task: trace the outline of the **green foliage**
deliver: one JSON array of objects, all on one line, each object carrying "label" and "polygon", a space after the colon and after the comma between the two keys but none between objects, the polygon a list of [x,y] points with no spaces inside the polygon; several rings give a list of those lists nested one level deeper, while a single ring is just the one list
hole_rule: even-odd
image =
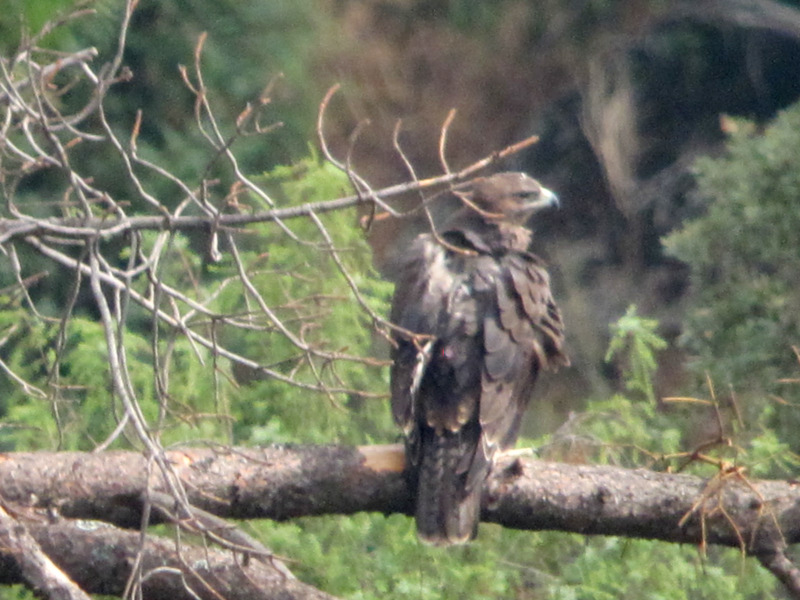
[{"label": "green foliage", "polygon": [[[422,545],[417,538],[413,521],[404,516],[359,515],[326,519],[302,519],[298,523],[272,525],[268,534],[268,541],[278,553],[304,557],[298,573],[302,579],[335,594],[358,600],[377,598],[408,598],[445,599],[514,597],[522,589],[519,569],[502,567],[502,561],[522,558],[501,543],[505,538],[498,527],[482,527],[481,543],[446,551]],[[532,556],[536,545],[527,543],[525,553]],[[353,557],[358,557],[358,570],[353,569]]]},{"label": "green foliage", "polygon": [[[29,0],[0,0],[0,53],[8,54],[16,50],[23,34],[28,35],[33,32],[38,32],[44,24],[56,15],[65,13],[75,4],[75,0],[38,0],[34,2]],[[70,38],[64,29],[60,29],[43,39],[43,45],[62,45]]]},{"label": "green foliage", "polygon": [[657,353],[668,345],[657,333],[658,321],[638,316],[636,306],[631,305],[623,316],[610,326],[612,337],[605,357],[605,361],[618,360],[622,365],[622,378],[626,389],[644,398],[635,399],[619,394],[606,398],[589,399],[580,434],[596,448],[591,461],[634,467],[644,464],[652,468],[668,468],[671,464],[669,457],[680,453],[683,447],[685,425],[690,417],[687,411],[661,411],[657,402],[654,379],[657,368]]},{"label": "green foliage", "polygon": [[[5,401],[2,412],[4,426],[0,431],[0,447],[6,450],[91,450],[113,431],[123,410],[121,406],[113,406],[105,336],[100,322],[82,317],[74,317],[67,322],[64,350],[56,354],[60,323],[46,323],[21,310],[14,321],[14,313],[0,312],[2,330],[9,336],[4,361],[14,372],[46,393],[46,399],[8,381],[2,387]],[[214,413],[213,395],[207,393],[212,379],[194,358],[192,349],[186,340],[176,340],[169,359],[174,367],[170,390],[179,400],[161,425],[165,430],[163,440],[167,443],[198,437],[208,427],[201,428],[195,415]],[[154,372],[151,342],[143,335],[129,330],[124,337],[134,390],[145,415],[153,424],[158,423],[159,406],[154,389]],[[123,440],[116,445],[127,445]]]},{"label": "green foliage", "polygon": [[[538,574],[540,597],[549,599],[590,600],[649,598],[674,600],[705,599],[767,599],[780,592],[780,584],[752,559],[746,559],[735,549],[712,548],[705,557],[697,549],[654,541],[604,537],[590,538],[547,531],[534,537],[548,556],[544,565],[534,559],[526,566]],[[634,399],[618,394],[610,398],[594,399],[588,402],[586,412],[568,437],[594,448],[590,461],[631,467],[642,466],[661,469],[682,467],[684,471],[708,477],[718,474],[719,466],[688,460],[685,433],[705,404],[688,402],[666,409],[655,402],[654,377],[657,351],[666,345],[656,333],[657,321],[637,316],[635,307],[631,307],[612,327],[613,335],[607,356],[622,361],[625,387],[648,400]],[[760,434],[705,449],[705,453],[714,458],[748,465],[747,476],[761,476],[780,462],[789,474],[798,467],[793,457],[769,429],[754,427]]]},{"label": "green foliage", "polygon": [[655,395],[653,383],[653,377],[657,368],[655,351],[666,349],[668,343],[655,333],[658,325],[656,320],[639,317],[636,313],[636,307],[631,305],[624,316],[620,318],[616,324],[612,325],[612,338],[605,359],[607,363],[627,349],[630,364],[625,381],[627,389],[642,393],[651,402],[655,402]]},{"label": "green foliage", "polygon": [[[23,296],[11,294],[0,314],[0,337],[4,340],[0,356],[12,371],[36,387],[30,391],[10,380],[0,378],[2,428],[0,432],[0,447],[6,450],[91,450],[114,430],[124,410],[114,403],[105,334],[101,324],[88,304],[78,305],[71,315],[63,315],[64,306],[54,306],[45,301],[35,301],[36,311],[30,310]],[[164,405],[155,392],[155,370],[152,339],[153,325],[150,314],[131,302],[128,311],[128,326],[122,333],[133,390],[144,413],[165,444],[201,437],[225,441],[224,428],[217,424],[219,394],[213,393],[214,372],[204,367],[197,358],[211,362],[211,356],[172,331],[160,329],[159,357],[170,374],[168,393],[177,400]],[[200,263],[183,237],[175,237],[170,245],[174,261],[167,260],[161,274],[172,285],[181,287],[196,279],[186,272]],[[157,236],[150,234],[143,237],[143,246],[147,251]],[[132,283],[133,290],[144,293],[148,282],[140,281]],[[68,298],[75,290],[58,290]],[[121,438],[115,447],[130,445]],[[45,285],[50,278],[45,276],[37,285]],[[7,264],[2,264],[7,275],[12,271]],[[119,256],[128,254],[124,248]]]},{"label": "green foliage", "polygon": [[634,467],[645,465],[652,468],[664,468],[670,464],[665,457],[675,454],[683,449],[683,435],[682,426],[685,420],[682,415],[666,414],[657,410],[655,403],[633,400],[623,395],[615,395],[607,399],[593,399],[588,402],[585,422],[580,431],[589,445],[594,447],[591,457],[592,462],[608,463],[621,466]]},{"label": "green foliage", "polygon": [[651,600],[736,599],[772,599],[779,588],[772,576],[753,561],[744,561],[740,553],[734,550],[715,551],[710,559],[705,561],[696,549],[659,542],[613,538],[595,538],[579,544],[573,560],[565,565],[562,577],[547,585],[546,597],[555,600],[610,600],[647,598]]},{"label": "green foliage", "polygon": [[[554,532],[518,532],[484,524],[479,538],[469,546],[444,550],[419,544],[411,520],[400,516],[387,517],[360,514],[355,516],[301,520],[284,524],[265,524],[264,539],[279,554],[301,558],[294,570],[300,578],[331,593],[354,600],[415,598],[432,599],[536,598],[582,600],[629,598],[729,600],[751,600],[771,598],[780,590],[780,584],[753,560],[745,560],[736,549],[713,549],[705,558],[694,548],[658,542],[605,537],[588,538],[584,536]],[[352,568],[355,556],[359,568]]]},{"label": "green foliage", "polygon": [[[782,383],[780,379],[795,377],[799,362],[792,348],[800,343],[800,295],[797,284],[797,274],[800,270],[800,210],[800,160],[796,151],[800,144],[800,105],[795,105],[782,113],[760,134],[751,123],[732,121],[733,132],[725,156],[699,160],[696,166],[700,195],[708,201],[706,214],[688,222],[665,240],[666,249],[691,267],[692,294],[687,313],[683,342],[692,355],[694,371],[701,377],[707,372],[717,385],[730,385],[747,400],[742,403],[748,421],[757,421],[765,408],[765,396],[775,394],[794,404],[800,399],[800,387],[795,383]],[[798,444],[794,433],[800,421],[796,408],[784,405],[773,409],[783,439]]]},{"label": "green foliage", "polygon": [[[648,401],[636,401],[618,394],[610,398],[592,399],[588,403],[581,433],[596,449],[592,460],[630,466],[646,465],[651,468],[672,469],[680,468],[704,476],[713,476],[719,469],[717,464],[687,460],[696,446],[704,446],[703,453],[711,459],[744,466],[749,477],[790,477],[800,466],[800,458],[792,451],[791,438],[783,439],[774,428],[776,405],[760,403],[760,412],[748,410],[749,418],[741,423],[738,418],[741,402],[732,395],[718,396],[709,377],[698,391],[698,398],[677,398],[657,404],[654,379],[657,364],[655,351],[667,345],[656,333],[657,321],[638,317],[632,305],[612,328],[613,335],[606,357],[621,360],[625,366],[622,375],[626,388],[646,397]],[[711,432],[698,439],[692,436],[693,425],[708,421]]]}]

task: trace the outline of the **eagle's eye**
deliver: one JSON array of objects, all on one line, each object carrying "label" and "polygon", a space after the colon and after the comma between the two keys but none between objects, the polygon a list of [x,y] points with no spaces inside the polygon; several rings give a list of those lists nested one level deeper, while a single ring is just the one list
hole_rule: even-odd
[{"label": "eagle's eye", "polygon": [[539,195],[539,191],[527,190],[522,190],[520,191],[514,192],[514,196],[521,199],[526,200],[535,197]]}]

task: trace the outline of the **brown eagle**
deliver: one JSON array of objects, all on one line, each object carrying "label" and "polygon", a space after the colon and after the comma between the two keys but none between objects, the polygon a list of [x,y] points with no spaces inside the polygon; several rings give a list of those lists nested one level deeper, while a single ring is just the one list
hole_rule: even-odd
[{"label": "brown eagle", "polygon": [[395,291],[390,319],[404,331],[396,331],[391,376],[392,411],[395,419],[405,432],[408,469],[416,492],[416,519],[419,536],[430,544],[445,545],[467,542],[476,536],[480,512],[481,492],[496,452],[515,444],[521,420],[539,370],[567,364],[561,316],[551,294],[549,278],[542,261],[528,250],[532,234],[524,224],[535,211],[558,204],[556,196],[524,173],[508,172],[474,180],[452,191],[463,203],[436,232],[419,234],[395,264]]}]

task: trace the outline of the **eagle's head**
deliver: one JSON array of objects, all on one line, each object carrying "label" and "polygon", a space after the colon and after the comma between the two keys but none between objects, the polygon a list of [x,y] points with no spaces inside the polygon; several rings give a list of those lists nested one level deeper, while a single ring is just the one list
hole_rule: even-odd
[{"label": "eagle's head", "polygon": [[505,172],[486,177],[477,178],[469,182],[461,189],[454,190],[466,206],[478,212],[485,221],[523,225],[533,214],[541,209],[559,206],[558,198],[553,192],[544,187],[536,180],[521,172]]}]

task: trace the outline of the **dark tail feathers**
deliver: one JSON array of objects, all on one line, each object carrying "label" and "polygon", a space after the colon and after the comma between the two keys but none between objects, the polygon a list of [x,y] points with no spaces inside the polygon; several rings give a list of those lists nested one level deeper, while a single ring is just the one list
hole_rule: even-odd
[{"label": "dark tail feathers", "polygon": [[455,433],[447,432],[437,434],[431,429],[423,428],[418,466],[416,519],[418,534],[423,541],[435,545],[465,544],[476,536],[480,514],[480,505],[482,486],[485,476],[480,477],[469,487],[467,483],[467,472],[474,459],[478,435],[471,435],[463,430]]}]

